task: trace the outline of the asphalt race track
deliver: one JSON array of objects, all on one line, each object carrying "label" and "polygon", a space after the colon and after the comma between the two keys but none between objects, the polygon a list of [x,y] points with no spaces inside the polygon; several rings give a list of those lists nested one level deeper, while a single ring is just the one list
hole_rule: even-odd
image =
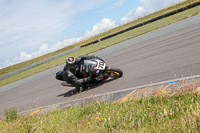
[{"label": "asphalt race track", "polygon": [[1,87],[0,88],[0,113],[1,115],[6,108],[17,107],[19,111],[27,110],[38,107],[67,101],[90,96],[97,94],[101,94],[105,93],[137,86],[169,80],[184,77],[196,75],[200,75],[200,15],[198,15],[193,17],[168,26],[162,28],[148,33],[113,46],[95,53],[94,54],[103,58],[106,62],[108,66],[113,66],[123,69],[124,75],[122,78],[109,82],[97,87],[78,94],[73,94],[75,91],[74,87],[67,87],[59,85],[62,82],[55,80],[55,73],[64,67],[64,65],[59,66],[34,75],[11,84]]}]

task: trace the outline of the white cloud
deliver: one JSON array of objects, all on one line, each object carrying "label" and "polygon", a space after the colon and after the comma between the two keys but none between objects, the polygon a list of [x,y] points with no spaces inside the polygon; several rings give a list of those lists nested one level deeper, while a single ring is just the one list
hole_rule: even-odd
[{"label": "white cloud", "polygon": [[90,37],[98,34],[105,31],[115,27],[115,21],[112,21],[112,20],[108,18],[104,18],[103,20],[102,18],[102,21],[98,23],[93,26],[92,30],[88,31],[86,31],[85,35],[86,37]]},{"label": "white cloud", "polygon": [[60,49],[73,44],[87,38],[98,34],[107,30],[115,27],[115,21],[112,20],[107,18],[105,18],[101,20],[102,21],[94,25],[90,31],[86,31],[84,36],[75,38],[66,39],[61,42],[60,41],[56,43],[50,47],[49,47],[47,43],[43,44],[37,51],[29,53],[25,52],[21,52],[19,56],[17,56],[12,60],[10,59],[5,61],[4,66],[2,67],[4,67],[16,64],[17,63],[23,62],[37,57],[41,56],[50,52],[52,52]]},{"label": "white cloud", "polygon": [[[70,27],[76,19],[79,14],[84,12],[95,8],[105,3],[107,0],[98,1],[88,0],[83,1],[79,0],[74,1],[72,0],[63,1],[45,0],[28,0],[30,1],[22,0],[12,1],[0,0],[0,55],[1,53],[0,60],[0,68],[15,64],[20,62],[32,58],[37,56],[35,55],[41,55],[47,53],[45,49],[49,48],[47,52],[54,51],[66,45],[66,43],[75,42],[81,39],[67,39],[61,43],[54,43],[66,38],[63,32],[67,31],[68,27]],[[17,60],[14,56],[18,55]],[[40,52],[31,52],[38,50]],[[45,43],[49,45],[41,45]],[[21,51],[27,51],[22,53]]]},{"label": "white cloud", "polygon": [[81,37],[77,38],[75,38],[67,39],[62,42],[58,42],[50,47],[49,47],[47,43],[43,44],[37,51],[29,53],[25,52],[24,51],[20,53],[20,55],[13,58],[14,59],[9,59],[5,61],[2,68],[8,66],[23,62],[31,59],[36,58],[43,55],[47,54],[51,52],[53,52],[60,49],[80,41],[81,39]]},{"label": "white cloud", "polygon": [[[88,0],[83,1],[79,0],[75,1],[71,0],[64,1],[44,0],[31,0],[27,1],[25,0],[11,1],[1,0],[0,3],[0,54],[1,52],[0,61],[0,69],[11,65],[35,58],[37,57],[62,48],[89,37],[93,36],[110,29],[116,27],[116,22],[108,18],[104,18],[98,23],[93,26],[91,30],[86,31],[84,35],[80,37],[74,37],[66,39],[63,36],[63,32],[67,30],[69,26],[73,25],[77,15],[83,12],[94,8],[104,4],[107,0],[98,1]],[[123,24],[138,18],[171,5],[184,0],[140,0],[140,6],[128,12],[127,15],[121,18],[120,24]],[[122,5],[124,2],[124,0],[117,0],[110,8],[115,8]]]},{"label": "white cloud", "polygon": [[49,50],[48,45],[49,44],[43,44],[39,49],[39,50],[34,52],[28,53],[24,51],[20,53],[21,54],[17,57],[14,57],[13,60],[7,60],[6,63],[9,63],[7,64],[12,65],[18,63],[23,62],[27,60],[29,60],[35,58],[39,56],[41,56],[48,53]]},{"label": "white cloud", "polygon": [[138,7],[137,7],[134,13],[134,16],[137,18],[141,16],[144,16],[146,11],[146,9],[144,7],[140,6]]},{"label": "white cloud", "polygon": [[76,37],[78,38],[73,38],[67,39],[61,42],[60,41],[55,44],[49,48],[48,47],[48,51],[47,49],[48,53],[51,52],[53,52],[60,49],[73,44],[78,42],[82,40],[83,37]]},{"label": "white cloud", "polygon": [[128,22],[132,21],[133,17],[133,15],[134,11],[132,9],[131,12],[130,10],[126,16],[121,18],[120,23],[120,24],[124,24]]},{"label": "white cloud", "polygon": [[121,19],[120,24],[123,24],[131,21],[140,17],[142,17],[146,15],[154,12],[167,7],[182,1],[185,1],[183,0],[140,0],[140,6],[139,6],[135,9],[130,11],[126,16]]}]

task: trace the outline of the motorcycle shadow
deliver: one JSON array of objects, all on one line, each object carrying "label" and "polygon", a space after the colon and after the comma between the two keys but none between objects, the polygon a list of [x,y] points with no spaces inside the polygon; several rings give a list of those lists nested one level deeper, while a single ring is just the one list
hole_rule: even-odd
[{"label": "motorcycle shadow", "polygon": [[[63,96],[64,97],[69,97],[80,93],[82,92],[80,92],[75,88],[65,93],[58,95],[57,97]],[[85,90],[83,92],[96,88],[102,85],[112,81],[117,79],[109,79],[105,81],[91,86]]]}]

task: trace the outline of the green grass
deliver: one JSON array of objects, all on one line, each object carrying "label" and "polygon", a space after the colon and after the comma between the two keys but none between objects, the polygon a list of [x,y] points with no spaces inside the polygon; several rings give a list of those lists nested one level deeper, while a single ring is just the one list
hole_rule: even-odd
[{"label": "green grass", "polygon": [[171,11],[177,10],[181,8],[194,3],[200,1],[200,0],[187,0],[183,2],[172,6],[159,11],[152,14],[148,15],[136,20],[120,26],[105,32],[87,39],[80,42],[76,43],[72,45],[59,50],[42,56],[34,59],[17,64],[12,66],[1,69],[0,70],[0,76],[8,73],[19,69],[37,62],[48,58],[50,57],[58,54],[73,48],[77,46],[81,46],[90,42],[92,42],[101,38],[118,32],[135,25],[139,23],[141,23],[156,17],[163,14],[167,13]]},{"label": "green grass", "polygon": [[21,79],[37,73],[64,63],[64,60],[68,55],[77,57],[80,55],[88,54],[99,50],[110,46],[129,39],[140,35],[148,32],[165,26],[176,22],[189,17],[196,15],[200,13],[200,6],[197,7],[193,8],[178,14],[168,17],[152,23],[146,25],[130,31],[124,33],[116,36],[112,38],[100,42],[90,46],[84,47],[79,50],[63,56],[56,59],[43,64],[37,66],[30,69],[17,74],[12,76],[5,79],[0,80],[0,86],[2,86]]},{"label": "green grass", "polygon": [[7,122],[14,120],[18,119],[17,118],[17,109],[15,108],[9,108],[11,109],[6,109],[4,112],[6,119]]},{"label": "green grass", "polygon": [[120,103],[112,103],[98,104],[76,107],[69,108],[64,110],[58,110],[49,112],[45,114],[37,115],[30,115],[18,117],[19,119],[8,122],[5,120],[0,120],[0,132],[54,132],[108,132],[200,132],[200,98],[197,94],[191,93],[184,93],[180,95],[168,96],[159,96],[155,97],[143,98],[135,100],[130,100],[126,102]]}]

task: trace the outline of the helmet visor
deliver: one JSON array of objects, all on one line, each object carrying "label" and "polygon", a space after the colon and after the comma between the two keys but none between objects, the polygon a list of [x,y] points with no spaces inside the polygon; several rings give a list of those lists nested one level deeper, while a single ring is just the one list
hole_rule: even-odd
[{"label": "helmet visor", "polygon": [[75,63],[75,58],[73,57],[69,57],[67,58],[66,59],[66,63],[68,66],[69,67],[74,67]]}]

